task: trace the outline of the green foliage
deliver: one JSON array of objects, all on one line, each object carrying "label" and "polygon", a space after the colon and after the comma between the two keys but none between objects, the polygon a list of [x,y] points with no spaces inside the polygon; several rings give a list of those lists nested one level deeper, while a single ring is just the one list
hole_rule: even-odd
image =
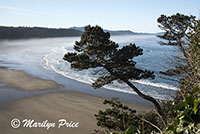
[{"label": "green foliage", "polygon": [[95,114],[95,116],[98,122],[97,121],[97,125],[103,128],[107,128],[110,131],[116,131],[114,130],[120,131],[124,131],[129,128],[129,127],[133,125],[137,126],[138,124],[139,119],[136,115],[136,111],[134,110],[133,110],[127,106],[125,106],[116,99],[111,99],[113,100],[105,100],[104,103],[109,105],[113,108],[109,108],[104,111],[102,111],[100,110],[98,114]]},{"label": "green foliage", "polygon": [[[195,86],[196,85],[198,85],[200,88],[200,20],[199,20],[194,24],[195,25],[190,28],[193,30],[190,30],[190,47],[188,49],[188,62],[187,66],[188,70],[187,69],[188,74],[187,72],[187,77],[184,79],[190,78],[188,79],[192,82],[190,82],[189,86],[185,87],[187,88],[191,88]],[[191,71],[188,71],[189,70]]]},{"label": "green foliage", "polygon": [[168,43],[161,42],[163,43],[161,44],[173,45],[180,46],[178,47],[183,47],[183,40],[186,36],[186,33],[189,27],[189,25],[191,25],[195,19],[195,16],[189,16],[182,14],[177,13],[177,14],[171,16],[161,15],[157,20],[157,21],[159,24],[159,28],[161,28],[161,30],[165,31],[163,35],[159,35],[158,37],[164,39],[168,41]]},{"label": "green foliage", "polygon": [[72,29],[55,29],[51,28],[33,27],[10,27],[0,26],[0,39],[17,39],[34,38],[39,38],[56,37],[67,37],[76,36],[80,36],[82,33],[83,32]]},{"label": "green foliage", "polygon": [[168,126],[167,130],[169,133],[176,134],[183,134],[181,133],[189,134],[193,133],[195,134],[200,133],[200,94],[196,95],[197,92],[198,94],[199,89],[200,88],[196,87],[192,89],[191,94],[188,94],[188,95],[185,99],[181,101],[174,107],[177,112],[178,113],[176,118],[173,124]]},{"label": "green foliage", "polygon": [[153,72],[136,68],[136,62],[132,60],[135,57],[143,54],[142,52],[143,50],[135,45],[136,44],[130,44],[119,49],[119,48],[118,44],[110,40],[110,35],[108,32],[104,32],[102,28],[98,26],[93,27],[89,26],[85,27],[85,32],[82,34],[80,42],[76,41],[73,49],[77,52],[69,53],[65,54],[64,59],[71,63],[71,67],[77,70],[82,70],[86,69],[93,68],[96,73],[100,77],[93,83],[93,87],[98,88],[107,84],[111,83],[115,80],[120,80],[125,79],[127,80],[132,79],[136,79],[138,80],[144,78],[150,78],[148,77],[154,78]]},{"label": "green foliage", "polygon": [[162,115],[162,110],[158,102],[152,97],[144,94],[133,85],[130,81],[131,79],[137,80],[151,78],[155,77],[152,71],[144,70],[136,67],[136,63],[134,60],[134,58],[143,54],[143,50],[134,44],[130,43],[129,45],[119,48],[118,44],[110,40],[110,35],[108,32],[104,32],[102,28],[98,26],[92,27],[90,25],[85,27],[85,32],[82,34],[80,42],[76,41],[74,47],[75,52],[70,52],[64,55],[63,59],[71,63],[71,68],[78,70],[91,69],[91,67],[94,71],[94,74],[98,75],[98,77],[92,85],[95,89],[111,83],[116,80],[126,83],[129,86],[141,97],[153,103],[158,111],[159,114]]},{"label": "green foliage", "polygon": [[[177,72],[181,74],[180,85],[181,90],[177,92],[177,94],[174,100],[175,102],[174,110],[166,110],[169,111],[174,111],[169,114],[170,119],[171,120],[167,122],[173,122],[173,124],[168,126],[168,132],[176,134],[179,133],[200,133],[199,129],[200,129],[199,122],[200,124],[200,98],[199,94],[200,92],[198,87],[200,86],[200,29],[200,21],[196,20],[194,16],[189,16],[178,14],[170,16],[163,15],[157,20],[160,24],[161,29],[162,29],[166,32],[159,37],[168,41],[169,42],[165,44],[178,46],[182,52],[184,56],[184,60],[186,64],[179,65],[178,68],[169,70],[170,71],[166,72],[172,74]],[[197,85],[199,85],[192,90],[188,90]],[[167,109],[170,109],[169,105]],[[176,118],[174,122],[173,118]],[[164,111],[166,111],[165,109],[164,107]]]},{"label": "green foliage", "polygon": [[[196,17],[191,15],[189,16],[177,13],[177,14],[170,16],[161,15],[158,19],[159,27],[164,31],[164,35],[159,35],[158,37],[167,41],[166,45],[173,45],[178,46],[183,54],[184,58],[178,57],[176,62],[177,62],[178,66],[174,69],[169,69],[169,70],[165,72],[160,72],[163,74],[167,74],[171,75],[176,74],[180,74],[181,78],[179,79],[181,91],[177,91],[177,95],[175,98],[175,103],[176,103],[183,99],[183,97],[188,95],[187,94],[191,91],[189,89],[193,88],[194,86],[199,85],[200,87],[200,44],[199,46],[200,40],[200,21],[196,19]],[[178,61],[181,61],[180,64]]]},{"label": "green foliage", "polygon": [[130,127],[125,130],[126,131],[120,132],[116,131],[108,133],[111,134],[140,134],[140,131],[135,127]]},{"label": "green foliage", "polygon": [[160,71],[159,73],[170,76],[178,75],[182,74],[185,67],[186,66],[181,65],[180,66],[176,66],[175,69],[167,69],[169,70],[162,72],[164,71]]},{"label": "green foliage", "polygon": [[124,131],[123,134],[133,134],[140,133],[136,127],[130,127]]},{"label": "green foliage", "polygon": [[[145,115],[139,115],[135,113],[133,118],[126,118],[131,120],[133,119],[138,121],[128,125],[122,129],[119,124],[108,126],[111,124],[122,121],[122,118],[118,118],[121,116],[109,116],[111,112],[102,112],[97,115],[97,117],[102,117],[98,119],[105,119],[103,120],[98,120],[103,128],[107,128],[108,130],[112,130],[111,133],[116,134],[150,133],[157,133],[184,134],[196,134],[200,133],[200,89],[199,91],[200,83],[200,20],[196,20],[194,16],[189,16],[178,14],[175,15],[169,16],[161,15],[157,22],[160,23],[160,28],[166,32],[158,37],[168,41],[168,43],[162,43],[169,45],[174,45],[178,46],[183,53],[186,64],[178,66],[174,69],[170,70],[166,73],[172,74],[176,74],[178,73],[182,75],[182,77],[180,80],[180,87],[181,89],[178,93],[173,103],[169,102],[164,102],[162,107],[165,112],[165,115],[169,124],[166,131],[162,122],[158,115],[153,112],[146,113]],[[110,111],[116,111],[117,115],[120,113],[127,113],[128,111],[123,112],[115,109],[119,109],[119,106],[114,109],[110,109]],[[193,88],[191,87],[196,87],[191,90],[187,90]],[[104,123],[109,120],[109,123]],[[118,126],[116,128],[113,126]]]},{"label": "green foliage", "polygon": [[[169,75],[170,76],[184,73],[185,67],[185,65],[181,63],[187,62],[188,55],[187,50],[188,46],[189,48],[190,43],[188,42],[190,37],[189,34],[189,30],[191,30],[191,26],[195,24],[196,20],[195,19],[196,17],[191,15],[189,16],[182,14],[177,13],[177,14],[169,16],[163,15],[160,16],[157,20],[157,21],[159,24],[159,28],[164,31],[164,33],[160,35],[158,35],[158,37],[165,40],[160,42],[161,45],[171,45],[179,47],[184,56],[184,58],[183,59],[179,57],[178,57],[176,61],[177,67],[174,69],[170,69],[165,72],[159,72],[165,75]],[[180,63],[177,62],[179,61]],[[165,42],[166,41],[168,42]]]},{"label": "green foliage", "polygon": [[106,100],[105,99],[104,104],[108,104],[111,108],[109,108],[104,111],[102,111],[100,110],[98,114],[95,114],[95,116],[97,120],[97,125],[105,129],[105,132],[115,134],[126,134],[145,133],[157,132],[159,131],[158,128],[163,128],[163,123],[158,115],[154,112],[150,112],[143,114],[136,114],[136,110],[134,110],[125,105],[124,105],[116,99],[111,99],[113,100]]},{"label": "green foliage", "polygon": [[187,93],[191,91],[187,89],[190,89],[196,86],[197,84],[200,88],[200,22],[199,20],[195,22],[191,28],[190,26],[189,35],[188,33],[189,37],[190,44],[187,50],[187,62],[186,66],[184,70],[184,75],[180,80],[180,84],[181,90],[182,88],[181,94],[183,94],[183,96],[187,95]]}]

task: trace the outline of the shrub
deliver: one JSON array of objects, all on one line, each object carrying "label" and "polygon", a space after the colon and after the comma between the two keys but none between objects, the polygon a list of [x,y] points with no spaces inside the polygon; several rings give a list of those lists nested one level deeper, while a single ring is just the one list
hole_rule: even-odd
[{"label": "shrub", "polygon": [[167,129],[168,132],[174,134],[183,134],[181,133],[189,134],[193,133],[195,134],[200,133],[200,94],[197,94],[200,88],[196,87],[194,88],[193,88],[191,93],[181,101],[174,107],[177,112],[178,113],[176,118],[173,124],[169,125]]},{"label": "shrub", "polygon": [[[160,116],[156,113],[154,111],[148,112],[144,114],[137,114],[136,111],[127,106],[122,104],[121,102],[116,99],[111,99],[113,100],[106,100],[105,99],[104,104],[107,104],[112,107],[110,108],[109,108],[104,111],[102,111],[100,110],[98,114],[95,114],[95,116],[97,120],[97,125],[105,129],[104,132],[105,133],[120,134],[132,134],[134,131],[134,134],[137,133],[145,133],[145,134],[153,132],[158,132],[162,130],[160,128],[164,126]],[[96,130],[95,131],[99,133],[101,131]]]}]

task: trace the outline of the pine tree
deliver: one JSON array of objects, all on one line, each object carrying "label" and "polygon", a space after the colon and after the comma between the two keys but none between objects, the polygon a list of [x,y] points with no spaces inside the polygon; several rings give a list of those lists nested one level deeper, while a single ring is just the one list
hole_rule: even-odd
[{"label": "pine tree", "polygon": [[143,54],[143,50],[134,44],[130,43],[130,44],[119,49],[119,45],[113,41],[110,40],[110,34],[104,31],[101,27],[97,26],[90,27],[90,25],[85,27],[85,32],[82,34],[80,42],[76,41],[74,47],[75,52],[69,52],[64,56],[64,60],[65,60],[71,63],[71,68],[78,70],[82,70],[86,69],[93,68],[98,76],[99,76],[96,80],[92,85],[94,88],[98,88],[117,80],[125,83],[129,86],[141,97],[153,103],[155,106],[159,114],[162,116],[163,114],[162,110],[158,102],[152,97],[144,94],[137,88],[132,84],[131,80],[137,80],[150,78],[154,78],[153,72],[146,70],[141,69],[136,67],[136,62],[132,59]]}]

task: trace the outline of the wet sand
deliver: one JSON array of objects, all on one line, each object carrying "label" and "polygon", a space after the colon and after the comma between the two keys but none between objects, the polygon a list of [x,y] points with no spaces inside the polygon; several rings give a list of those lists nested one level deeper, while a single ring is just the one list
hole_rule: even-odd
[{"label": "wet sand", "polygon": [[[36,134],[40,133],[41,134],[45,133],[52,134],[89,134],[95,131],[93,129],[99,129],[96,124],[96,120],[94,114],[98,113],[99,110],[105,110],[106,106],[103,103],[104,98],[97,97],[78,92],[68,91],[62,91],[42,94],[15,100],[4,104],[0,106],[0,134]],[[49,80],[44,80],[39,78],[33,77],[27,74],[22,71],[9,70],[5,69],[0,69],[0,83],[7,83],[7,85],[0,88],[6,88],[9,90],[10,87],[15,88],[21,90],[36,91],[40,90],[55,89],[63,86]],[[12,128],[10,123],[13,118],[17,118],[21,121],[21,125],[23,125],[23,119],[30,119],[35,121],[33,122],[42,122],[47,120],[51,123],[55,123],[55,127],[49,128],[48,130],[45,128],[25,128],[21,126],[18,128]],[[79,122],[79,127],[75,128],[64,127],[58,128],[58,123],[59,119],[64,119],[68,122]],[[151,105],[150,107],[137,104],[129,104],[129,106],[135,109],[139,112],[144,112],[152,109]]]},{"label": "wet sand", "polygon": [[51,89],[55,89],[63,87],[62,85],[56,83],[56,82],[49,80],[40,79],[27,74],[25,72],[21,71],[12,70],[4,69],[0,68],[0,83],[3,83],[8,84],[4,86],[8,88],[15,88],[23,90],[31,91],[35,91]]}]

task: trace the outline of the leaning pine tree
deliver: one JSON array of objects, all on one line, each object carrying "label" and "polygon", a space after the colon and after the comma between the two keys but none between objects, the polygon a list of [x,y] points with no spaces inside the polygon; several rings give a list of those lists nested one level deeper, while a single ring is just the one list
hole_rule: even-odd
[{"label": "leaning pine tree", "polygon": [[95,88],[99,88],[107,84],[109,84],[116,80],[126,83],[129,86],[141,97],[153,103],[157,110],[160,115],[163,116],[162,110],[158,102],[152,97],[144,94],[137,88],[131,83],[131,80],[137,80],[150,78],[154,78],[153,72],[145,70],[140,69],[136,67],[136,62],[132,59],[135,57],[143,54],[143,50],[134,44],[130,43],[129,45],[119,48],[118,44],[110,40],[110,35],[108,32],[104,32],[102,28],[98,26],[92,27],[90,25],[85,27],[85,32],[82,34],[80,42],[76,41],[74,47],[75,52],[69,52],[64,56],[64,60],[65,60],[71,63],[71,68],[78,70],[81,70],[93,68],[99,76],[96,80],[92,85]]}]

